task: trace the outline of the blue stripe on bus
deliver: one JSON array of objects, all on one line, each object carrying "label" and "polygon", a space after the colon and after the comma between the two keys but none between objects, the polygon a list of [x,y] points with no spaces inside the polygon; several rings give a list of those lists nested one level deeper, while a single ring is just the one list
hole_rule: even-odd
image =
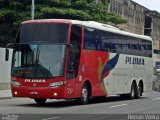
[{"label": "blue stripe on bus", "polygon": [[119,57],[119,53],[117,53],[116,56],[109,60],[104,67],[103,71],[102,72],[102,78],[107,77],[103,75],[107,74],[106,73],[114,68],[118,62]]}]

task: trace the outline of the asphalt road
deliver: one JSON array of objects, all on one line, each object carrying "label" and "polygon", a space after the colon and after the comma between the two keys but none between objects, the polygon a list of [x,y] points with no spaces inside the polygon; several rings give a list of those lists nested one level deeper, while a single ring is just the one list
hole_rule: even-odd
[{"label": "asphalt road", "polygon": [[[145,93],[141,99],[129,100],[121,99],[121,98],[117,96],[111,97],[107,97],[107,99],[99,100],[101,99],[93,99],[90,104],[84,105],[80,105],[76,103],[76,102],[72,100],[68,101],[62,100],[48,100],[46,104],[44,106],[40,106],[36,104],[35,104],[34,100],[26,98],[16,98],[10,99],[0,100],[0,115],[1,113],[0,119],[5,120],[5,118],[15,118],[15,120],[68,120],[90,120],[88,119],[97,120],[118,120],[133,119],[135,116],[137,120],[138,119],[142,118],[145,120],[149,120],[149,116],[153,120],[160,119],[160,93],[152,91],[152,92]],[[138,114],[139,116],[136,115]]]}]

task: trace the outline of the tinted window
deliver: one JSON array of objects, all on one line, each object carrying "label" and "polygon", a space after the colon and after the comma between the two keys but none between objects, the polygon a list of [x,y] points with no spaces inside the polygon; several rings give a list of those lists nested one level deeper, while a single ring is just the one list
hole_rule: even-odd
[{"label": "tinted window", "polygon": [[73,25],[71,30],[70,43],[71,45],[72,43],[72,45],[69,50],[68,62],[67,71],[67,79],[71,79],[77,76],[78,74],[79,64],[80,60],[81,46],[82,29],[80,26]]},{"label": "tinted window", "polygon": [[89,28],[85,28],[84,33],[84,48],[87,49],[92,50],[96,50],[96,46],[95,35],[94,29]]},{"label": "tinted window", "polygon": [[[92,46],[90,45],[94,46],[94,50],[95,49],[101,51],[107,51],[115,53],[127,54],[131,55],[135,55],[148,57],[152,57],[152,43],[151,41],[147,41],[142,39],[128,36],[118,34],[105,31],[98,30],[94,30],[97,31],[92,33],[92,39],[90,36],[90,39],[85,39],[85,44],[86,48],[89,48],[89,45]],[[87,41],[92,41],[88,46],[88,44],[89,42]],[[94,33],[95,35],[97,37],[94,37]],[[86,35],[89,33],[85,33]],[[92,48],[93,50],[93,47],[90,48]],[[89,35],[88,36],[89,38]]]},{"label": "tinted window", "polygon": [[154,49],[154,54],[159,54],[160,56],[160,50]]},{"label": "tinted window", "polygon": [[22,24],[21,28],[20,29],[20,41],[18,42],[23,43],[37,42],[41,42],[58,43],[67,43],[68,30],[69,26],[68,24],[61,24],[45,23],[32,23],[34,24],[29,23],[31,24]]}]

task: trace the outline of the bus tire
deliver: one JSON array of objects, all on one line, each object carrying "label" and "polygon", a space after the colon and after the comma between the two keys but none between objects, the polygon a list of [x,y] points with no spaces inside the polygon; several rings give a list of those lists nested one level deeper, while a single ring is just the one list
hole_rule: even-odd
[{"label": "bus tire", "polygon": [[131,86],[131,91],[129,95],[129,99],[135,99],[136,98],[136,94],[137,90],[136,91],[137,86],[136,88],[136,83],[134,81]]},{"label": "bus tire", "polygon": [[137,87],[136,96],[135,95],[136,99],[139,99],[142,93],[142,89],[140,83]]},{"label": "bus tire", "polygon": [[87,84],[84,84],[84,85],[81,92],[80,103],[81,104],[83,105],[88,103],[90,99],[90,92],[89,88]]},{"label": "bus tire", "polygon": [[35,101],[38,105],[44,105],[47,99],[37,98],[34,99]]}]

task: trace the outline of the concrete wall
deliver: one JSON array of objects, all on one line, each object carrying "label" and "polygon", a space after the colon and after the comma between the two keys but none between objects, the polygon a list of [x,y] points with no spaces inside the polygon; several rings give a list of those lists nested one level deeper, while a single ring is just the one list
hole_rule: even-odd
[{"label": "concrete wall", "polygon": [[5,61],[5,48],[0,48],[0,90],[3,90],[1,89],[5,90],[10,89],[10,83],[11,69],[11,64],[12,54],[13,50],[10,49],[9,51],[10,55],[9,53],[10,57],[9,55],[9,61]]},{"label": "concrete wall", "polygon": [[152,25],[153,23],[152,28],[152,32],[151,36],[154,41],[153,40],[154,44],[154,49],[160,49],[160,19],[156,18],[153,18],[153,22]]},{"label": "concrete wall", "polygon": [[160,17],[160,13],[153,11],[151,11],[143,6],[131,0],[110,0],[110,3],[108,7],[108,11],[112,13],[114,13],[120,16],[126,20],[127,20],[127,22],[126,24],[118,25],[119,28],[126,31],[138,34],[144,35],[145,17],[146,14],[145,11],[150,11],[148,15],[152,18],[153,18],[152,25],[152,29],[151,36],[153,40],[154,45],[154,49],[160,49]]},{"label": "concrete wall", "polygon": [[109,12],[111,12],[123,17],[123,18],[128,21],[126,22],[128,23],[124,24],[118,26],[119,28],[124,30],[130,32],[138,34],[144,34],[144,24],[145,19],[144,8],[139,5],[135,3],[130,0],[111,0],[110,3]]}]

